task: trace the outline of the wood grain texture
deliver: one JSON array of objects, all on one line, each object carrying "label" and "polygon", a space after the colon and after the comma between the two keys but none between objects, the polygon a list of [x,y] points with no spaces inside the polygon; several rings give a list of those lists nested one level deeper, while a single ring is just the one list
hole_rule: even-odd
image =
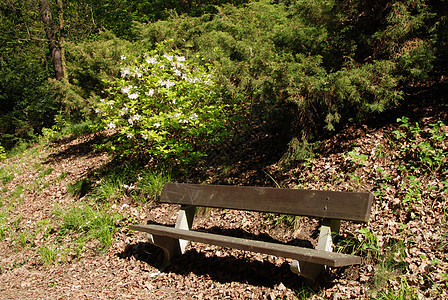
[{"label": "wood grain texture", "polygon": [[352,265],[361,263],[361,257],[356,256],[318,250],[289,245],[279,244],[233,237],[195,231],[191,231],[160,225],[148,224],[150,225],[130,225],[131,230],[147,232],[154,235],[165,236],[178,239],[184,239],[196,242],[211,244],[224,247],[228,247],[242,250],[268,254],[271,255],[299,260],[303,262],[308,262],[325,265],[332,267],[338,267]]},{"label": "wood grain texture", "polygon": [[242,210],[246,210],[304,216],[319,217],[323,218],[347,220],[359,222],[369,222],[370,212],[374,197],[371,193],[359,192],[324,191],[255,187],[232,186],[216,185],[205,185],[174,183],[167,183],[164,187],[160,201],[166,203]]}]

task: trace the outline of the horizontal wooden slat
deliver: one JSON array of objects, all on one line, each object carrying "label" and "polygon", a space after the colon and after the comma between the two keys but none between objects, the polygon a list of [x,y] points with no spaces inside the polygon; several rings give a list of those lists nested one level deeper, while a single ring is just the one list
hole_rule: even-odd
[{"label": "horizontal wooden slat", "polygon": [[246,239],[208,233],[195,231],[191,231],[158,225],[151,224],[147,225],[131,225],[130,230],[141,231],[157,235],[165,236],[178,239],[183,239],[203,243],[249,251],[294,259],[304,262],[308,262],[326,265],[333,267],[338,267],[357,264],[361,264],[361,257],[356,256],[324,251],[301,247]]},{"label": "horizontal wooden slat", "polygon": [[373,198],[372,193],[356,192],[318,191],[312,190],[285,189],[261,187],[227,186],[219,185],[204,185],[173,183],[167,183],[164,187],[161,197],[161,202],[175,204],[200,206],[265,212],[304,216],[308,216],[356,221],[361,222],[368,222]]}]

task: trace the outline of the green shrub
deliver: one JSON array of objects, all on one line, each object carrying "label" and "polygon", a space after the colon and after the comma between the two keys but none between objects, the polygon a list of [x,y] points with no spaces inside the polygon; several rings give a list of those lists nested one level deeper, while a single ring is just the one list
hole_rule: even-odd
[{"label": "green shrub", "polygon": [[117,134],[104,145],[120,156],[139,155],[150,155],[159,160],[164,160],[172,158],[181,163],[188,163],[203,155],[201,149],[205,145],[219,141],[228,135],[227,128],[229,116],[227,111],[233,108],[227,103],[220,92],[220,87],[215,84],[210,66],[195,64],[175,51],[168,51],[166,42],[158,45],[156,49],[143,56],[135,57],[122,55],[121,77],[112,81],[107,91],[108,95],[97,104],[96,109],[104,128],[117,130]]}]

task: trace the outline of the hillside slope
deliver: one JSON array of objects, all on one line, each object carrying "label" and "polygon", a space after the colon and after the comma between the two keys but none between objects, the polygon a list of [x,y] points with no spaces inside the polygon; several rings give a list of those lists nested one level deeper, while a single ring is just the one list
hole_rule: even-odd
[{"label": "hillside slope", "polygon": [[[99,182],[91,182],[114,163],[106,153],[95,151],[93,145],[98,137],[93,135],[40,144],[30,148],[21,154],[1,162],[0,232],[0,295],[4,298],[96,299],[103,298],[187,299],[192,298],[205,299],[280,298],[309,297],[339,299],[356,299],[374,297],[387,299],[402,295],[408,298],[448,298],[448,238],[446,209],[448,198],[447,162],[448,138],[446,99],[428,105],[424,89],[416,95],[418,105],[409,105],[401,111],[394,111],[391,116],[360,126],[353,126],[322,142],[315,157],[292,168],[284,169],[272,160],[269,136],[261,135],[241,151],[241,158],[226,165],[210,165],[199,167],[188,177],[179,180],[192,182],[279,186],[287,188],[369,191],[376,195],[371,220],[367,226],[343,223],[338,247],[341,251],[358,253],[366,259],[361,266],[330,271],[314,292],[298,277],[289,272],[288,261],[281,258],[199,244],[190,245],[188,252],[162,273],[157,270],[162,254],[160,250],[146,243],[144,233],[132,234],[126,228],[131,223],[144,223],[149,220],[170,224],[175,222],[176,208],[133,199],[132,194],[123,193],[109,201],[109,206],[86,193],[72,193],[73,186],[84,179],[94,186]],[[279,241],[302,241],[311,235],[318,224],[316,220],[230,211],[211,210],[198,217],[195,226],[201,228],[224,227],[262,237],[268,235]],[[110,216],[111,242],[108,248],[97,231],[87,230],[87,223]],[[69,212],[93,215],[92,219],[80,225],[68,225]],[[391,121],[403,116],[408,116],[398,123]],[[265,145],[257,149],[254,145]]]}]

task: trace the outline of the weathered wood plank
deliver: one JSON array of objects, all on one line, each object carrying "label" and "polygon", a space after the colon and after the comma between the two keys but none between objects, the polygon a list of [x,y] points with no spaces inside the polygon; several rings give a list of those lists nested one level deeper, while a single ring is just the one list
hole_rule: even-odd
[{"label": "weathered wood plank", "polygon": [[131,230],[147,232],[156,235],[165,236],[178,239],[184,239],[196,242],[211,244],[224,247],[228,247],[242,250],[268,254],[281,257],[290,258],[302,261],[326,265],[332,267],[339,267],[361,263],[361,257],[356,256],[318,250],[289,245],[279,244],[233,237],[202,232],[185,230],[159,225],[150,224],[148,225],[130,225]]},{"label": "weathered wood plank", "polygon": [[256,187],[230,186],[216,185],[204,185],[173,183],[167,183],[162,191],[161,202],[175,204],[246,210],[274,213],[316,217],[364,222],[368,222],[372,203],[374,199],[372,193],[356,192],[323,191]]}]

